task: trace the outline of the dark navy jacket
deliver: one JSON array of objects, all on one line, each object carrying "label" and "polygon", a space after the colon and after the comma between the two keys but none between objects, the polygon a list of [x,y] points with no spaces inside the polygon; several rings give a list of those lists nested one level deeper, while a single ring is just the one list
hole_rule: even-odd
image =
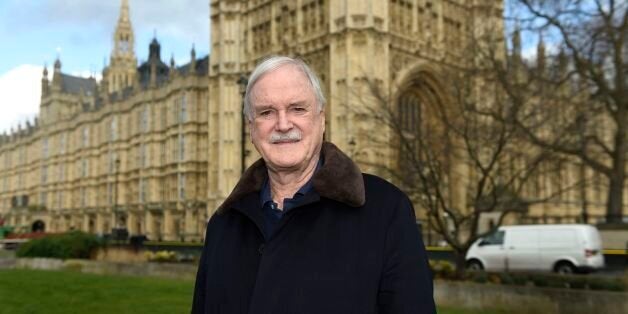
[{"label": "dark navy jacket", "polygon": [[362,174],[354,163],[331,143],[324,143],[321,154],[325,161],[312,179],[315,192],[306,194],[300,204],[285,214],[271,238],[266,240],[263,234],[264,220],[260,206],[259,192],[268,173],[262,160],[258,161],[247,170],[233,191],[208,222],[204,247],[197,274],[192,313],[231,314],[314,314],[435,313],[432,283],[424,247],[417,228],[413,209],[409,199],[395,186],[375,176]]}]

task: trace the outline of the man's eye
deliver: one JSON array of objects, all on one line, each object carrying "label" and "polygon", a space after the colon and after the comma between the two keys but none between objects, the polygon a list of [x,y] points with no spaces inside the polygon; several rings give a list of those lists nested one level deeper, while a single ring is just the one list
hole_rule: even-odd
[{"label": "man's eye", "polygon": [[298,112],[305,112],[306,110],[306,108],[302,107],[295,107],[294,106],[293,111]]},{"label": "man's eye", "polygon": [[262,111],[258,114],[261,116],[266,116],[270,115],[271,111],[269,110],[264,110],[266,111]]}]

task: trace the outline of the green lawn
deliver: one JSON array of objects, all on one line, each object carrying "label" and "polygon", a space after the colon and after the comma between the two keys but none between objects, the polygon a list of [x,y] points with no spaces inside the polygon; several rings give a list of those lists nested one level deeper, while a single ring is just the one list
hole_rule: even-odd
[{"label": "green lawn", "polygon": [[[189,313],[193,289],[193,281],[155,278],[120,276],[106,276],[64,271],[10,270],[0,270],[0,314],[37,314],[41,313],[50,314],[70,314],[75,313],[104,314],[177,313]],[[445,308],[439,308],[439,314],[500,314],[505,312],[472,311],[459,309]]]},{"label": "green lawn", "polygon": [[193,290],[193,282],[189,281],[154,278],[119,276],[106,276],[68,272],[24,270],[0,270],[0,313],[13,313],[17,314],[28,313],[65,314],[78,313],[101,314],[152,313],[189,313]]}]

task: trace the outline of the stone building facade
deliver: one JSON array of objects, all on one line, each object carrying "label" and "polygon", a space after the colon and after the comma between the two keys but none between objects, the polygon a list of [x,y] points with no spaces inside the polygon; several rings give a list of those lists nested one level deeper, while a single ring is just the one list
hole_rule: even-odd
[{"label": "stone building facade", "polygon": [[73,229],[102,234],[110,233],[113,228],[126,228],[131,235],[144,234],[151,240],[199,241],[202,237],[206,221],[207,137],[208,57],[197,59],[192,48],[189,63],[181,66],[167,65],[161,60],[159,44],[155,38],[150,44],[148,60],[138,67],[134,51],[134,36],[129,15],[128,1],[123,0],[114,38],[114,45],[109,64],[104,70],[102,81],[71,76],[62,72],[61,62],[56,60],[50,82],[46,68],[41,82],[42,96],[38,120],[0,138],[0,213],[8,224],[17,226],[19,231],[42,230],[49,232],[61,232]]},{"label": "stone building facade", "polygon": [[[208,165],[208,210],[210,215],[226,197],[238,180],[243,164],[248,165],[258,158],[245,132],[240,132],[242,125],[240,84],[260,60],[271,54],[284,54],[298,56],[306,60],[320,76],[328,103],[326,109],[326,137],[358,161],[363,171],[378,173],[379,169],[399,167],[399,157],[393,134],[378,125],[378,121],[361,109],[374,106],[374,100],[369,98],[369,85],[374,83],[399,108],[407,108],[400,115],[416,116],[427,101],[446,105],[449,98],[446,72],[470,62],[477,62],[477,56],[466,49],[476,44],[483,45],[476,39],[491,37],[486,42],[497,42],[497,53],[505,58],[516,58],[521,56],[508,56],[504,36],[503,2],[490,0],[258,0],[244,1],[210,0],[211,30],[210,43],[212,54],[209,71],[209,160],[216,161]],[[582,221],[583,209],[593,224],[604,220],[606,192],[601,176],[573,160],[559,165],[542,165],[549,171],[542,171],[528,183],[521,195],[531,204],[525,212],[516,213],[506,222],[553,223]],[[450,181],[449,194],[454,207],[469,208],[466,185]],[[451,161],[452,172],[472,174],[465,164],[464,156]],[[496,221],[500,213],[492,213],[482,219],[483,228],[488,228],[491,220]],[[539,62],[544,64],[545,48],[542,42],[539,46]],[[417,206],[417,218],[424,219],[426,213]],[[573,188],[583,181],[589,182],[582,188]],[[572,186],[565,194],[556,192]],[[504,162],[521,166],[516,160]]]},{"label": "stone building facade", "polygon": [[[374,83],[412,117],[423,102],[446,103],[447,80],[442,73],[470,60],[466,48],[472,38],[504,33],[502,1],[487,0],[210,0],[210,57],[197,59],[192,49],[189,64],[178,66],[161,61],[159,42],[151,41],[148,61],[138,66],[134,50],[135,41],[130,19],[128,0],[123,0],[109,65],[103,70],[103,81],[74,77],[61,72],[61,64],[57,59],[50,82],[46,70],[42,79],[41,111],[37,122],[0,137],[0,214],[8,223],[30,230],[44,226],[47,231],[58,232],[74,229],[107,234],[114,227],[126,227],[131,234],[146,234],[150,239],[195,241],[202,239],[206,221],[234,187],[243,169],[260,157],[251,145],[242,111],[242,91],[247,76],[261,59],[272,54],[286,54],[304,58],[320,76],[327,100],[325,136],[356,160],[364,171],[377,173],[381,167],[397,167],[399,161],[393,135],[360,109],[374,105],[369,96],[369,83]],[[532,207],[520,218],[528,222],[554,222],[577,221],[585,197],[591,217],[604,217],[605,191],[601,184],[592,185],[583,193],[573,190],[550,202]],[[526,197],[540,198],[551,194],[553,190],[577,181],[581,169],[572,163],[556,176],[540,176],[526,191]],[[465,206],[465,186],[451,183],[452,202]],[[453,162],[454,171],[465,172],[464,162]],[[424,219],[426,213],[417,207],[417,218]],[[585,169],[584,176],[595,179],[594,173]]]},{"label": "stone building facade", "polygon": [[[210,0],[211,32],[210,42],[212,54],[209,71],[210,98],[209,103],[209,159],[217,161],[209,164],[208,201],[210,211],[223,201],[237,181],[241,171],[241,157],[246,156],[246,165],[258,158],[250,144],[238,131],[241,127],[241,96],[238,92],[240,77],[246,77],[260,60],[271,54],[284,54],[298,56],[306,60],[320,76],[328,103],[326,109],[326,139],[333,142],[357,160],[365,171],[376,172],[378,167],[369,167],[372,163],[394,168],[397,161],[394,145],[375,146],[372,139],[373,129],[377,121],[355,109],[374,105],[368,98],[368,82],[374,82],[396,100],[410,94],[424,94],[430,90],[443,91],[443,81],[438,77],[443,67],[451,67],[464,60],[466,42],[471,36],[489,32],[501,34],[503,30],[502,5],[500,1],[420,0],[346,0],[340,1],[318,0],[277,1],[262,0],[242,1]],[[392,142],[392,135],[381,129],[379,142]]]}]

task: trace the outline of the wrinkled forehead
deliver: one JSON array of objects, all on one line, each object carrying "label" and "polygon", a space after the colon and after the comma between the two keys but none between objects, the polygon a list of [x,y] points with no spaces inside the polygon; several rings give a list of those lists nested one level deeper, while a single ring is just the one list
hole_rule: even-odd
[{"label": "wrinkled forehead", "polygon": [[250,89],[251,99],[254,106],[262,98],[288,97],[293,98],[308,98],[309,95],[315,100],[315,94],[314,89],[305,72],[299,66],[291,64],[286,64],[265,73],[256,80]]}]

